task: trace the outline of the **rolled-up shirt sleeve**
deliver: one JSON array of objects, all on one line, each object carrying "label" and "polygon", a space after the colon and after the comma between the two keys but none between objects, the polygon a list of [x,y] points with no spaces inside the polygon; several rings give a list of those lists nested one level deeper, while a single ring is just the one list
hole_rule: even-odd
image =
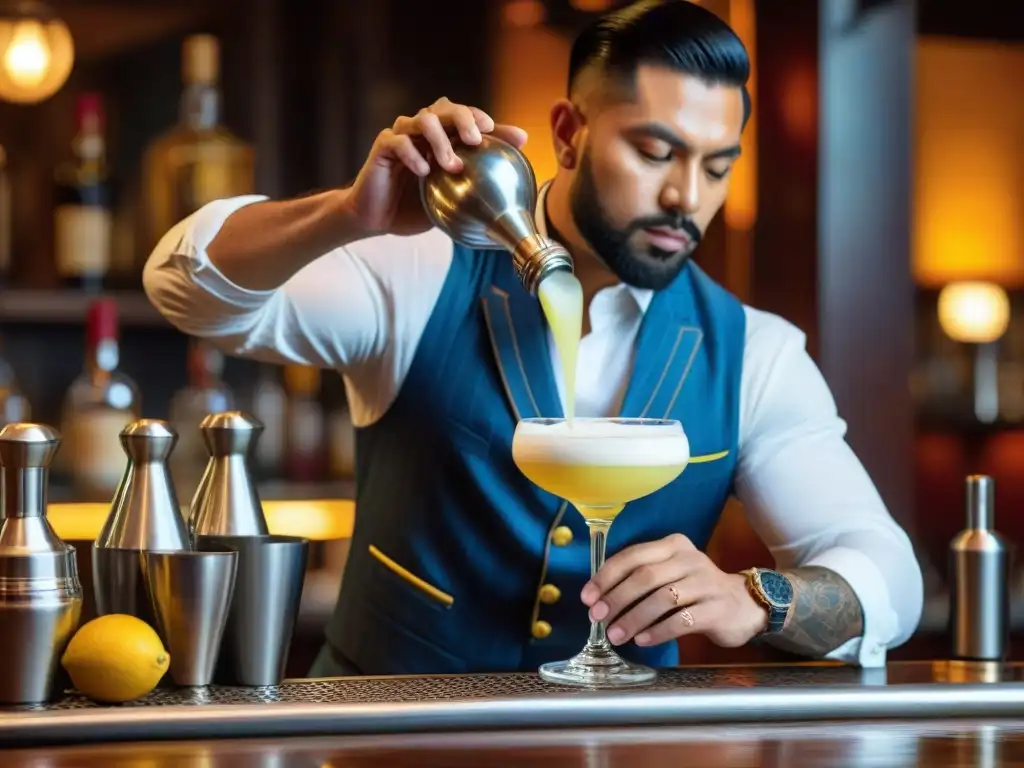
[{"label": "rolled-up shirt sleeve", "polygon": [[[275,363],[297,363],[348,372],[360,364],[395,365],[395,358],[413,348],[439,292],[450,260],[451,243],[435,230],[407,238],[389,236],[370,238],[332,250],[302,268],[277,290],[253,291],[231,282],[211,261],[206,250],[230,216],[242,208],[266,200],[264,196],[252,195],[212,201],[166,232],[147,260],[142,279],[148,298],[170,323],[185,333],[208,340],[231,355]],[[286,259],[290,256],[283,252],[276,257]]]},{"label": "rolled-up shirt sleeve", "polygon": [[747,332],[741,436],[736,493],[754,530],[765,544],[779,569],[818,566],[832,570],[846,581],[861,603],[864,633],[827,654],[827,658],[873,667],[885,664],[887,650],[904,643],[918,626],[923,604],[922,574],[907,534],[891,516],[864,467],[845,440],[846,424],[840,417],[827,383],[806,351],[804,334],[780,318],[755,311],[753,329]]}]

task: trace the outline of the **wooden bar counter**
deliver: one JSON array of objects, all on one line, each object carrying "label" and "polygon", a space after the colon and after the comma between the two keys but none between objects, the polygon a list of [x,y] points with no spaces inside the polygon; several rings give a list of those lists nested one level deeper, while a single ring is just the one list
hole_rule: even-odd
[{"label": "wooden bar counter", "polygon": [[611,766],[616,765],[799,765],[1000,765],[994,755],[1024,755],[1024,666],[942,661],[893,663],[885,669],[867,670],[829,663],[663,669],[656,684],[642,689],[599,692],[547,685],[534,674],[513,674],[293,680],[271,688],[160,689],[137,703],[112,707],[93,704],[70,691],[50,705],[0,709],[0,759],[2,766],[241,765],[249,766],[482,765],[491,760],[501,765]]},{"label": "wooden bar counter", "polygon": [[8,750],[0,753],[5,768],[135,768],[417,768],[478,768],[482,766],[576,768],[891,768],[907,766],[925,768],[986,768],[1024,765],[1024,723],[1001,721],[906,721],[888,722],[852,721],[839,724],[822,724],[604,729],[517,733],[506,731],[418,736],[289,738],[283,739],[158,742]]}]

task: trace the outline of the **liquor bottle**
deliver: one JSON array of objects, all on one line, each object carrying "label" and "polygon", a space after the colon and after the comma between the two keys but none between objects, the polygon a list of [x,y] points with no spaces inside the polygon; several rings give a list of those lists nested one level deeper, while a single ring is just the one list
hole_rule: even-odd
[{"label": "liquor bottle", "polygon": [[104,114],[101,96],[86,92],[78,97],[76,115],[77,130],[72,143],[72,158],[58,167],[55,175],[54,248],[57,272],[64,284],[94,292],[100,289],[110,261],[113,217],[111,188],[108,172],[104,134]]},{"label": "liquor bottle", "polygon": [[224,363],[223,353],[207,343],[197,339],[190,339],[187,360],[188,384],[173,395],[169,409],[169,421],[178,434],[178,442],[170,457],[170,467],[179,502],[184,505],[189,503],[197,488],[209,458],[209,452],[203,440],[199,425],[210,414],[234,409],[234,395],[221,379]]},{"label": "liquor bottle", "polygon": [[285,387],[288,395],[287,407],[285,467],[286,478],[290,481],[300,483],[318,482],[324,478],[325,466],[325,439],[324,412],[318,398],[320,386],[320,371],[312,366],[289,365],[284,368]]},{"label": "liquor bottle", "polygon": [[151,144],[144,157],[142,193],[145,199],[143,217],[144,245],[148,251],[175,224],[207,203],[217,199],[251,193],[254,188],[254,163],[252,148],[221,124],[221,96],[219,88],[219,44],[217,38],[209,35],[194,35],[184,39],[182,69],[184,89],[180,103],[178,124]]},{"label": "liquor bottle", "polygon": [[104,298],[95,301],[89,306],[86,330],[86,352],[83,371],[73,382],[66,395],[62,417],[62,432],[65,442],[63,467],[69,475],[74,490],[80,501],[110,500],[125,467],[125,456],[120,443],[120,432],[129,423],[139,419],[140,397],[135,382],[119,370],[119,336],[117,306],[113,300]]}]

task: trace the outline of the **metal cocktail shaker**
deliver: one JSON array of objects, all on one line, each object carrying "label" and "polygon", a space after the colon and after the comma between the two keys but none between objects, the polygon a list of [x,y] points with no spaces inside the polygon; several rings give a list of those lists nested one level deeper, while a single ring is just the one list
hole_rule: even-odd
[{"label": "metal cocktail shaker", "polygon": [[260,500],[249,469],[249,462],[264,425],[253,417],[240,411],[209,414],[199,426],[210,455],[206,469],[192,502],[188,525],[192,536],[266,536],[269,532]]},{"label": "metal cocktail shaker", "polygon": [[512,254],[516,272],[528,292],[535,294],[541,281],[553,271],[573,271],[573,262],[567,250],[555,241],[540,236],[534,217],[537,200],[537,183],[532,167],[523,154],[509,143],[490,135],[484,135],[479,145],[456,144],[454,150],[463,162],[463,170],[455,175],[436,165],[427,176],[420,178],[421,198],[426,212],[432,223],[465,247],[493,250],[505,249]]},{"label": "metal cocktail shaker", "polygon": [[56,430],[41,424],[13,423],[0,430],[0,600],[0,704],[42,703],[51,697],[62,653],[79,624],[83,599],[74,548],[60,540],[46,518],[46,497],[49,466],[61,440]]},{"label": "metal cocktail shaker", "polygon": [[133,615],[155,627],[155,622],[142,571],[141,551],[178,551],[191,549],[185,520],[176,498],[167,460],[177,440],[177,434],[167,422],[154,419],[142,419],[125,426],[120,435],[120,441],[128,459],[125,471],[114,496],[110,513],[93,547],[93,575],[97,611],[99,615],[118,613]]},{"label": "metal cocktail shaker", "polygon": [[950,630],[953,657],[968,659],[1002,661],[1007,654],[1009,631],[1009,576],[1013,550],[994,529],[994,480],[989,476],[973,475],[966,478],[966,527],[954,537],[949,547],[950,587]]}]

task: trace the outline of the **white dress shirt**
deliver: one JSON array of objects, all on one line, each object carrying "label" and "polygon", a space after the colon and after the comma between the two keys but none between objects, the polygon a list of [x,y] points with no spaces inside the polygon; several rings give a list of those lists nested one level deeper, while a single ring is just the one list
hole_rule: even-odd
[{"label": "white dress shirt", "polygon": [[[267,362],[306,364],[339,371],[345,382],[353,424],[365,427],[382,417],[397,396],[452,263],[453,242],[437,229],[413,237],[381,236],[332,250],[302,269],[277,291],[252,291],[233,284],[210,261],[205,250],[230,215],[243,206],[267,199],[256,195],[213,201],[169,231],[156,247],[145,268],[144,287],[151,301],[180,331],[209,340],[229,354]],[[773,556],[777,568],[820,565],[839,574],[857,594],[863,610],[865,632],[830,653],[829,658],[870,666],[884,666],[887,649],[905,642],[917,626],[923,603],[922,575],[907,535],[892,519],[865,470],[844,439],[845,428],[825,380],[806,351],[804,333],[780,317],[745,306],[747,328],[741,385],[739,452],[735,489],[749,522]],[[580,416],[616,416],[632,369],[634,342],[652,293],[621,284],[598,291],[588,308],[592,331],[580,342],[575,406]],[[554,366],[560,391],[563,385],[558,364]]]}]

